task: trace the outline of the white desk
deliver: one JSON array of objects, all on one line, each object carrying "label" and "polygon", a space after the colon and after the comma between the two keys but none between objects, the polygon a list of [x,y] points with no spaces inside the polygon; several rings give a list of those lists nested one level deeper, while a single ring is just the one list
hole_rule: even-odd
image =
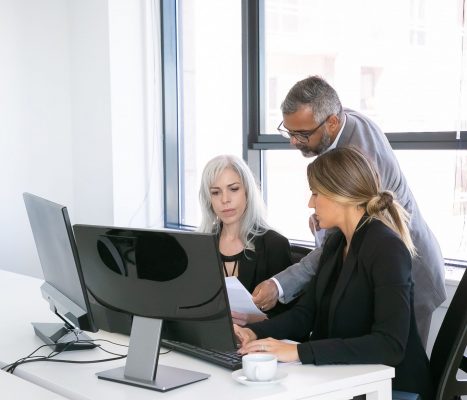
[{"label": "white desk", "polygon": [[[234,381],[231,377],[231,372],[223,368],[173,352],[159,357],[160,364],[190,369],[211,374],[211,378],[169,392],[163,393],[97,379],[94,373],[124,365],[124,360],[93,364],[72,364],[41,362],[27,364],[17,368],[15,374],[27,380],[70,399],[96,399],[111,398],[116,400],[131,399],[221,399],[262,399],[275,400],[300,399],[331,400],[348,399],[360,394],[366,394],[369,400],[391,400],[391,379],[394,375],[394,368],[381,365],[328,366],[298,365],[280,365],[289,374],[280,384],[257,387],[245,386]],[[43,343],[34,334],[31,322],[54,322],[57,318],[49,311],[47,303],[41,297],[39,288],[42,281],[37,279],[0,270],[0,291],[3,300],[0,306],[0,313],[2,317],[0,349],[0,364],[4,365],[28,354]],[[67,352],[57,357],[62,359],[85,360],[112,357],[98,349],[82,351]],[[96,339],[101,338],[124,344],[128,344],[128,337],[101,331],[90,335]],[[123,348],[103,343],[103,347],[111,351],[122,353]]]},{"label": "white desk", "polygon": [[0,385],[2,398],[10,400],[22,400],[26,399],[43,400],[65,400],[65,398],[59,395],[23,379],[9,373],[0,370]]}]

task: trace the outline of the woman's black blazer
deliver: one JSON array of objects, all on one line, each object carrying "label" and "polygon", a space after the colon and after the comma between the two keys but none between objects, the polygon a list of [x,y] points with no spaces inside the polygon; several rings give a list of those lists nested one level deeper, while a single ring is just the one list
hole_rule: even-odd
[{"label": "woman's black blazer", "polygon": [[330,236],[325,244],[316,276],[311,281],[307,291],[292,309],[270,320],[249,325],[259,337],[273,337],[279,339],[303,340],[304,336],[310,335],[308,340],[298,345],[299,357],[302,363],[327,364],[348,364],[379,363],[396,367],[393,389],[416,392],[422,395],[423,400],[432,399],[431,379],[427,357],[418,334],[415,322],[413,308],[413,283],[411,275],[411,257],[405,245],[395,233],[381,222],[377,220],[366,221],[365,215],[360,222],[351,242],[349,250],[331,298],[328,318],[328,338],[317,340],[313,338],[314,325],[319,318],[320,302],[338,257],[342,257],[346,239],[340,231]]}]

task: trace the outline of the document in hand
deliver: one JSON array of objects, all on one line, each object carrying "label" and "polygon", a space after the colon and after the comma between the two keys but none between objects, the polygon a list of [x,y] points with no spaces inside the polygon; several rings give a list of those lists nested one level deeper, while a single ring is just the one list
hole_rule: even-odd
[{"label": "document in hand", "polygon": [[229,300],[231,311],[248,314],[259,315],[265,315],[262,311],[257,308],[252,299],[251,295],[248,291],[235,276],[233,277],[226,277],[225,279]]}]

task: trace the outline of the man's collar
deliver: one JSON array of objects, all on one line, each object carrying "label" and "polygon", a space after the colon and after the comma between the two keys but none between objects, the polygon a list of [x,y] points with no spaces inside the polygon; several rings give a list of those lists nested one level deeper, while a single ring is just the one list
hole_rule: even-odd
[{"label": "man's collar", "polygon": [[345,126],[347,117],[346,116],[345,112],[344,115],[344,121],[340,130],[337,135],[335,139],[332,143],[329,148],[324,151],[323,154],[335,148],[336,148],[338,142],[341,136]]}]

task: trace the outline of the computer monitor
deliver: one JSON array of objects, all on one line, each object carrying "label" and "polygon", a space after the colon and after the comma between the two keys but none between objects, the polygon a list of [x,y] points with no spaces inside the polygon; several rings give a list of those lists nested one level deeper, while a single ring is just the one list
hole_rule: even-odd
[{"label": "computer monitor", "polygon": [[51,345],[54,350],[75,350],[95,347],[88,336],[81,332],[81,330],[96,332],[97,328],[91,315],[89,302],[86,294],[69,217],[66,207],[29,193],[24,193],[23,197],[42,269],[45,282],[41,286],[42,295],[49,303],[51,309],[64,323],[33,323],[35,333],[47,344]]},{"label": "computer monitor", "polygon": [[129,335],[131,330],[132,316],[104,307],[95,300],[87,291],[84,283],[72,228],[67,210],[65,206],[29,193],[24,193],[23,196],[45,281],[41,288],[43,296],[50,304],[51,310],[64,320],[64,324],[38,323],[32,323],[36,333],[46,344],[55,345],[54,350],[64,349],[69,350],[85,349],[93,347],[89,337],[83,333],[76,336],[78,329],[88,331],[95,332],[99,329]]},{"label": "computer monitor", "polygon": [[99,378],[162,391],[168,390],[207,378],[206,374],[169,367],[158,364],[160,341],[162,336],[176,340],[221,350],[235,348],[235,341],[223,271],[215,235],[210,234],[164,230],[154,230],[84,225],[74,225],[74,231],[79,255],[87,288],[97,301],[104,305],[133,315],[133,319],[128,356],[125,366],[97,374]]}]

